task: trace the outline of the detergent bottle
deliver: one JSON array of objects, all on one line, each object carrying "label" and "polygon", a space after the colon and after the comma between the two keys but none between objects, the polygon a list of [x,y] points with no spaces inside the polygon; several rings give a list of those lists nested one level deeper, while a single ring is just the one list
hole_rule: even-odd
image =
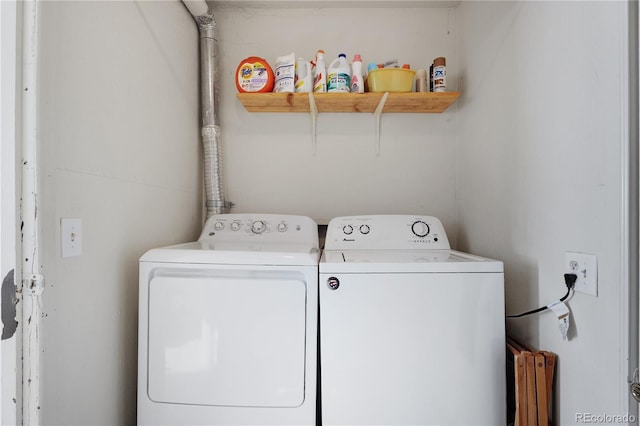
[{"label": "detergent bottle", "polygon": [[352,64],[351,87],[351,93],[364,93],[364,89],[362,67],[362,59],[359,54],[355,54],[353,60]]},{"label": "detergent bottle", "polygon": [[262,58],[255,56],[251,56],[243,60],[238,66],[236,72],[236,85],[237,89],[240,93],[265,92],[272,92],[274,85],[274,72],[266,61]]},{"label": "detergent bottle", "polygon": [[311,64],[307,61],[302,58],[298,58],[295,67],[295,79],[294,84],[295,88],[295,92],[311,92],[313,83],[311,69]]},{"label": "detergent bottle", "polygon": [[341,53],[328,67],[327,78],[327,92],[342,92],[346,93],[350,92],[351,80],[351,70],[347,61],[345,53]]}]

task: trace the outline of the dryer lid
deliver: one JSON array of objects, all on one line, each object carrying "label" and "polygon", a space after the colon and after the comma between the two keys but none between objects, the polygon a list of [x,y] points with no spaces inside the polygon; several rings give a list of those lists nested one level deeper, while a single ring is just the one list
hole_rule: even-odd
[{"label": "dryer lid", "polygon": [[205,264],[250,265],[310,266],[317,266],[319,259],[319,249],[301,244],[257,245],[222,243],[216,246],[207,242],[192,242],[149,250],[140,258],[140,262],[182,263]]}]

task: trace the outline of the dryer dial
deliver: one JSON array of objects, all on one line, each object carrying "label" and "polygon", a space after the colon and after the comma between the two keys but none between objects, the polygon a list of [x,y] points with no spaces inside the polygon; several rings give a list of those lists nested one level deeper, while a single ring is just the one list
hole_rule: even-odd
[{"label": "dryer dial", "polygon": [[350,225],[345,225],[343,228],[343,230],[344,234],[349,235],[353,233],[353,227]]},{"label": "dryer dial", "polygon": [[411,229],[414,234],[415,235],[422,238],[422,237],[426,237],[429,233],[430,231],[429,227],[427,223],[423,221],[415,221],[412,225]]},{"label": "dryer dial", "polygon": [[259,220],[253,222],[251,228],[252,232],[256,234],[260,234],[265,231],[266,227],[266,225],[264,221]]}]

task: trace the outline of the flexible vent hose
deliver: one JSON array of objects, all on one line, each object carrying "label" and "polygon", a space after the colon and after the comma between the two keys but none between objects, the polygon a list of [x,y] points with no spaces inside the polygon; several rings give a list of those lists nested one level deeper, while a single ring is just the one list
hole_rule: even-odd
[{"label": "flexible vent hose", "polygon": [[224,190],[222,186],[222,159],[220,145],[220,130],[218,125],[203,127],[202,132],[202,137],[204,153],[204,177],[206,198],[207,218],[214,214],[226,213],[227,209],[224,199]]},{"label": "flexible vent hose", "polygon": [[[201,100],[202,104],[202,136],[204,163],[204,179],[206,202],[207,218],[215,214],[226,213],[229,206],[225,201],[224,191],[222,181],[222,162],[220,129],[217,114],[217,95],[218,90],[217,67],[217,46],[215,38],[216,24],[213,15],[204,1],[191,1],[185,0],[184,3],[192,14],[198,26],[200,35]],[[200,13],[206,10],[206,15]]]}]

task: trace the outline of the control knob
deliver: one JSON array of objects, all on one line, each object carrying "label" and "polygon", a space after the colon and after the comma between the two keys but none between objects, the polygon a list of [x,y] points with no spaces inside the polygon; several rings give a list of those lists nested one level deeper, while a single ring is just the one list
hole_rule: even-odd
[{"label": "control knob", "polygon": [[428,224],[423,221],[419,220],[413,223],[411,228],[413,233],[417,236],[423,238],[421,237],[425,237],[429,234],[430,230]]},{"label": "control knob", "polygon": [[253,222],[251,228],[252,232],[256,234],[261,234],[266,228],[264,221],[259,220]]}]

